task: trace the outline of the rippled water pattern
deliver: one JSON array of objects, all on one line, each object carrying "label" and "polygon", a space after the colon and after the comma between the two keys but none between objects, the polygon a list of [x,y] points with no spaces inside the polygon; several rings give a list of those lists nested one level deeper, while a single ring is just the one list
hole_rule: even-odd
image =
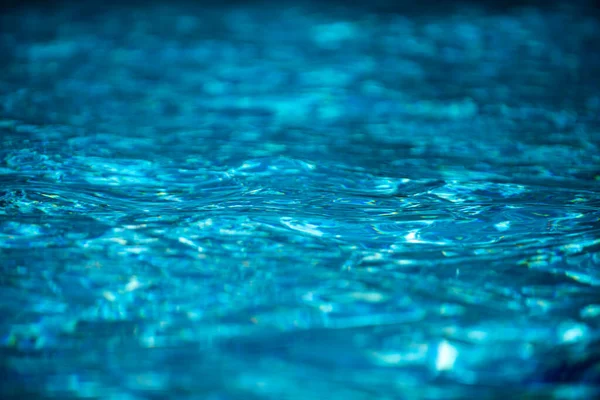
[{"label": "rippled water pattern", "polygon": [[389,399],[511,398],[528,395],[549,398],[594,398],[600,381],[600,170],[600,21],[578,7],[501,10],[474,7],[438,12],[429,10],[395,15],[320,5],[197,6],[186,4],[101,7],[83,3],[56,9],[13,9],[0,15],[0,302],[0,385],[2,398],[195,399]]}]

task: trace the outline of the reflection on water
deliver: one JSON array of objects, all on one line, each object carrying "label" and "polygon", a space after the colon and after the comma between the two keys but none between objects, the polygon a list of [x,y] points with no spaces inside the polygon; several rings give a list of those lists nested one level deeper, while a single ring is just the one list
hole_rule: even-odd
[{"label": "reflection on water", "polygon": [[224,9],[177,4],[98,9],[91,5],[65,7],[59,10],[16,9],[0,17],[0,46],[7,55],[0,65],[0,351],[3,397],[79,397],[117,399],[244,399],[499,398],[525,393],[561,398],[592,398],[600,380],[600,85],[593,72],[600,67],[600,23],[580,9],[521,9],[499,13],[473,7],[448,14],[374,15],[323,6],[251,6]]}]

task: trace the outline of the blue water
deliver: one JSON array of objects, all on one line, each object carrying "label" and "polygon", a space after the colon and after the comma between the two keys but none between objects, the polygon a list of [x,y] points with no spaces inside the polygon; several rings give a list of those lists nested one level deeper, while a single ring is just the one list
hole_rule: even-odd
[{"label": "blue water", "polygon": [[600,19],[582,6],[497,9],[472,4],[457,8],[379,13],[363,7],[303,3],[227,5],[173,2],[104,7],[90,3],[12,8],[0,15],[0,290],[0,394],[2,398],[187,399],[476,399],[533,396],[558,399],[593,398],[600,390],[600,156]]}]

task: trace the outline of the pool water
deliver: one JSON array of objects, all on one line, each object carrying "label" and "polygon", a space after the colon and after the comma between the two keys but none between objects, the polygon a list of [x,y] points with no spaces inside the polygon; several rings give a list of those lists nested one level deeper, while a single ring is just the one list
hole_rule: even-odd
[{"label": "pool water", "polygon": [[600,19],[583,6],[497,9],[471,4],[438,12],[430,9],[384,13],[334,4],[260,2],[232,5],[173,2],[104,7],[90,3],[15,7],[0,14],[0,327],[0,398],[184,399],[438,399],[539,397],[569,399],[600,396],[600,43]]}]

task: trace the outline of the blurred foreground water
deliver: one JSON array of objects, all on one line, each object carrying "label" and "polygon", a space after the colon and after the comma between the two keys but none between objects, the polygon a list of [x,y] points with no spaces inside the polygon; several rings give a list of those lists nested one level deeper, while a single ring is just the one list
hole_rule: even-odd
[{"label": "blurred foreground water", "polygon": [[17,7],[0,15],[0,398],[193,399],[391,399],[512,398],[529,395],[544,398],[592,398],[600,394],[600,43],[600,20],[577,6],[493,10],[473,5],[451,11],[384,14],[330,5],[274,3],[230,7],[195,3],[152,4],[104,7],[85,2],[59,7]]}]

